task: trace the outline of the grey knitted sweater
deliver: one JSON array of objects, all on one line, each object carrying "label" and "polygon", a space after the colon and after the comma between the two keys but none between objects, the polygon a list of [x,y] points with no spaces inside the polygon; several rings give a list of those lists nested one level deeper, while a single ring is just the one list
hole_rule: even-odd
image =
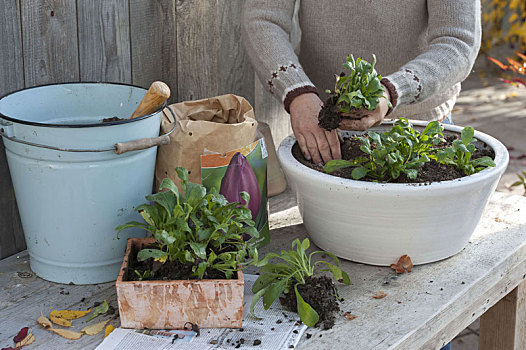
[{"label": "grey knitted sweater", "polygon": [[[440,120],[451,111],[460,91],[460,84],[470,72],[479,49],[481,36],[480,0],[301,0],[246,0],[242,23],[243,42],[258,77],[273,95],[284,103],[287,110],[293,98],[304,92],[317,90],[321,92],[334,87],[334,75],[344,71],[342,65],[347,55],[351,53],[356,57],[360,56],[371,61],[371,54],[376,54],[378,61],[377,70],[384,78],[383,82],[389,90],[394,107],[388,117],[393,118],[402,116],[422,120]],[[301,40],[297,56],[290,40],[290,35],[294,28],[295,5],[301,31]]]}]

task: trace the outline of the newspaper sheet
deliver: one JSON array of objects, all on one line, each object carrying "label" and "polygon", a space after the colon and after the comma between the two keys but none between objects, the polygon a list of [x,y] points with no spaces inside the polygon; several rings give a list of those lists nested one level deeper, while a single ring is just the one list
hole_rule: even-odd
[{"label": "newspaper sheet", "polygon": [[307,326],[299,321],[298,315],[285,309],[278,301],[268,310],[264,310],[261,300],[256,304],[255,314],[262,319],[257,319],[250,315],[249,309],[253,295],[251,291],[252,286],[258,276],[245,274],[244,316],[242,329],[200,329],[199,337],[194,331],[178,330],[139,330],[116,328],[95,350],[147,350],[156,349],[169,350],[173,349],[177,350],[236,349],[249,349],[272,350],[295,348]]}]

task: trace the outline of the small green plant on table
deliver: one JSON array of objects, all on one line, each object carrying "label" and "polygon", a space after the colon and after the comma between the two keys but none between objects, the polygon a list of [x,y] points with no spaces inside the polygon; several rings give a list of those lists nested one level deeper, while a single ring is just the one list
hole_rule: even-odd
[{"label": "small green plant on table", "polygon": [[[295,295],[297,311],[301,319],[307,326],[312,327],[316,325],[320,319],[319,313],[325,310],[316,310],[306,302],[298,290],[298,287],[306,284],[313,280],[320,272],[327,271],[331,272],[335,279],[347,285],[350,285],[350,279],[346,272],[339,268],[339,261],[333,254],[322,251],[315,251],[308,254],[306,252],[310,245],[309,239],[305,239],[301,243],[298,238],[292,242],[292,250],[282,250],[280,254],[270,253],[258,262],[256,266],[261,266],[260,275],[254,284],[252,290],[254,295],[250,310],[253,315],[256,302],[263,297],[263,307],[268,310],[278,297],[283,294],[285,295],[293,293]],[[332,258],[332,263],[323,260],[313,261],[313,255],[324,254]],[[336,291],[331,289],[325,297],[337,299]],[[279,259],[281,262],[271,263],[270,259]]]}]

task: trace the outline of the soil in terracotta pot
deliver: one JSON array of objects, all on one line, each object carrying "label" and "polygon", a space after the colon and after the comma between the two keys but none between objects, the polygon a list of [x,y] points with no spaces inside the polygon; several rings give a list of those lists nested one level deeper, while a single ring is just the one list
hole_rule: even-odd
[{"label": "soil in terracotta pot", "polygon": [[[425,184],[433,182],[452,180],[465,176],[463,172],[452,166],[447,166],[432,160],[424,165],[419,171],[417,178],[413,179],[409,179],[404,173],[397,178],[390,183],[404,183]],[[361,156],[365,157],[367,155],[360,150],[361,141],[355,138],[346,138],[341,144],[342,159],[351,160]],[[324,173],[323,166],[315,164],[311,161],[305,159],[297,143],[292,148],[292,153],[296,160],[308,167]],[[484,148],[479,149],[473,153],[472,158],[474,159],[486,156],[494,159],[495,155],[493,150],[484,144]],[[354,168],[350,167],[334,171],[331,175],[349,179],[352,179],[351,173]],[[445,136],[446,142],[438,146],[445,147],[450,146],[457,136]],[[371,182],[374,180],[365,176],[359,181],[367,181]]]},{"label": "soil in terracotta pot", "polygon": [[[139,272],[142,276],[148,269],[150,272],[149,277],[143,280],[190,280],[197,279],[197,276],[192,276],[192,269],[193,265],[189,264],[182,264],[176,261],[170,261],[168,260],[164,263],[156,262],[151,258],[141,262],[137,260],[138,247],[134,246],[129,257],[127,270],[125,272],[123,278],[124,281],[140,281],[139,275],[135,271]],[[227,279],[223,272],[216,270],[207,270],[204,275],[204,279]],[[158,249],[155,246],[144,246],[140,248],[151,248]],[[231,279],[237,279],[237,275],[233,275]]]},{"label": "soil in terracotta pot", "polygon": [[[319,320],[316,326],[320,327],[322,329],[329,329],[333,327],[335,320],[335,313],[340,312],[339,302],[336,296],[337,292],[333,282],[328,276],[320,276],[318,277],[308,277],[304,285],[298,285],[298,291],[302,297],[319,315]],[[297,301],[294,289],[292,289],[282,297],[280,297],[280,303],[296,313],[297,311]]]}]

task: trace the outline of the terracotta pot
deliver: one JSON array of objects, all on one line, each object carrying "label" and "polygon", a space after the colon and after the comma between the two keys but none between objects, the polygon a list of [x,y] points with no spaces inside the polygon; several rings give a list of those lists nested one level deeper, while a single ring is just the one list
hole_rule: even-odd
[{"label": "terracotta pot", "polygon": [[[289,183],[296,195],[305,228],[316,245],[345,259],[368,264],[386,266],[396,262],[400,256],[408,253],[414,264],[422,264],[444,259],[461,251],[468,242],[500,178],[507,166],[509,157],[505,145],[489,135],[475,131],[475,138],[491,147],[495,152],[495,166],[472,175],[449,181],[436,182],[426,185],[390,183],[378,183],[345,179],[310,169],[295,159],[290,150],[297,140],[291,135],[282,142],[278,151],[278,156]],[[380,126],[370,129],[377,132],[384,132],[392,127],[393,121],[386,121]],[[445,133],[460,133],[463,127],[444,125]],[[420,131],[426,126],[426,122],[411,120],[412,124]],[[360,132],[347,132],[347,136],[361,134]]]},{"label": "terracotta pot", "polygon": [[123,276],[127,268],[132,247],[139,247],[143,244],[150,244],[154,242],[154,238],[137,239],[133,238],[128,240],[125,256],[116,284],[117,294],[121,323],[121,327],[125,328],[146,329],[182,329],[187,322],[195,324],[202,328],[240,328],[242,324],[243,309],[244,279],[242,271],[238,271],[238,279],[232,280],[221,279],[213,280],[183,280],[161,281],[123,281]]}]

